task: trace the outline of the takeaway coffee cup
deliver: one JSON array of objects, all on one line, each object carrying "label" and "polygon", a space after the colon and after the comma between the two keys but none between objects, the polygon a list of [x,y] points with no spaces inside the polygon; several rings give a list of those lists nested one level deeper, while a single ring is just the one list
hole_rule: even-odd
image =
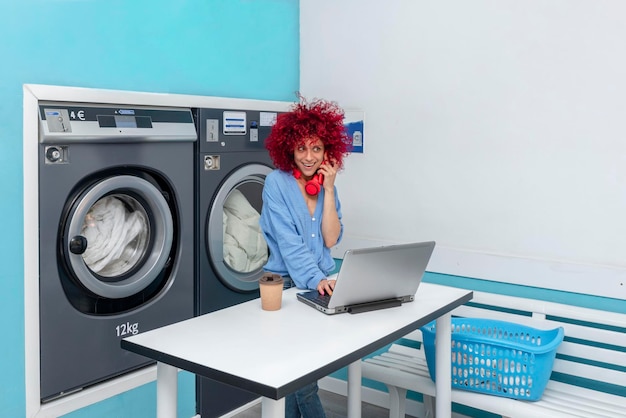
[{"label": "takeaway coffee cup", "polygon": [[264,273],[259,281],[260,293],[262,308],[264,310],[272,311],[280,309],[282,301],[283,279],[279,274]]}]

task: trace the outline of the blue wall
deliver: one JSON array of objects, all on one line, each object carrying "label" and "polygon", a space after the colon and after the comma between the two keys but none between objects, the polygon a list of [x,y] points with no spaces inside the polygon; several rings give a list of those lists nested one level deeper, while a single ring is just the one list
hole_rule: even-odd
[{"label": "blue wall", "polygon": [[[119,0],[0,0],[3,12],[0,27],[0,54],[3,63],[0,67],[0,180],[1,184],[0,219],[4,219],[0,247],[0,314],[2,330],[2,353],[0,360],[0,417],[25,417],[24,338],[22,145],[22,85],[26,83],[60,85],[125,90],[292,101],[299,86],[299,0],[178,0],[174,1],[146,0],[123,1]],[[154,386],[147,386],[69,415],[73,417],[153,417],[155,413]],[[180,417],[193,416],[193,378],[184,375],[179,392],[190,400],[181,405]]]}]

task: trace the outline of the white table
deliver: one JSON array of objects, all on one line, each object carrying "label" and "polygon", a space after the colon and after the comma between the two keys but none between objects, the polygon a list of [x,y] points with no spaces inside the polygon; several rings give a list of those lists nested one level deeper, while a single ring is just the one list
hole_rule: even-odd
[{"label": "white table", "polygon": [[259,299],[133,336],[122,340],[122,348],[157,360],[157,418],[176,418],[177,379],[178,368],[261,395],[263,417],[284,417],[284,397],[304,385],[318,380],[343,367],[348,366],[348,417],[359,418],[361,414],[361,378],[360,359],[437,318],[436,410],[438,417],[450,418],[451,412],[450,355],[450,311],[472,298],[472,291],[423,283],[417,292],[415,301],[398,307],[356,314],[341,314],[328,316],[296,300],[297,288],[284,291],[282,308],[277,311],[262,311]]}]

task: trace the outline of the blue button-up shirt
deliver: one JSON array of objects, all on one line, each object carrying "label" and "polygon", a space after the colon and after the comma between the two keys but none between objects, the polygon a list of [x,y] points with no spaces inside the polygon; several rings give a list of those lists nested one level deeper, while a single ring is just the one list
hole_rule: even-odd
[{"label": "blue button-up shirt", "polygon": [[[292,174],[281,170],[275,170],[266,177],[263,193],[263,204],[260,222],[269,250],[269,259],[264,267],[266,271],[290,277],[298,288],[316,289],[319,282],[330,274],[335,268],[335,263],[330,253],[330,249],[325,246],[321,230],[324,195],[324,189],[319,193],[317,202],[313,216],[311,216],[304,198]],[[341,213],[339,199],[335,188],[335,205],[341,223]],[[343,233],[343,223],[341,229],[338,241],[340,241]]]}]

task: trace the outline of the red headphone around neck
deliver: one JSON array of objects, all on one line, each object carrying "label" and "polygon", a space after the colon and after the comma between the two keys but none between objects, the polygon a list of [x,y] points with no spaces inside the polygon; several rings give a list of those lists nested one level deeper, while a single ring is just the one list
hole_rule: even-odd
[{"label": "red headphone around neck", "polygon": [[[318,194],[321,191],[324,179],[323,174],[319,173],[313,176],[311,180],[307,181],[304,187],[307,194],[314,196]],[[293,174],[296,179],[300,179],[302,175],[301,171],[294,167]]]}]

